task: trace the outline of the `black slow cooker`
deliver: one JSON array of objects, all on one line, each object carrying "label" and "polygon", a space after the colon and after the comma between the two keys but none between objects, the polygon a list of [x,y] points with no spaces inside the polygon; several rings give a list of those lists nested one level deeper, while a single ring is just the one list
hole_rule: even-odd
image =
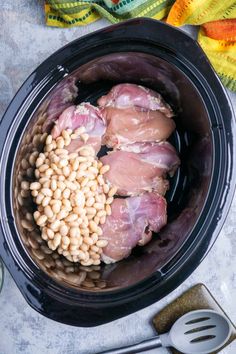
[{"label": "black slow cooker", "polygon": [[[24,83],[10,104],[1,122],[0,133],[1,172],[0,177],[0,211],[1,215],[0,236],[0,255],[28,304],[45,316],[64,323],[79,326],[93,326],[105,323],[136,311],[166,296],[190,275],[210,249],[221,229],[231,202],[235,185],[235,123],[231,106],[224,89],[199,45],[185,33],[163,23],[148,19],[136,19],[103,29],[72,42],[55,53],[39,66]],[[178,151],[181,159],[181,165],[174,178],[170,179],[170,189],[167,194],[168,206],[168,224],[147,246],[136,248],[130,257],[116,264],[86,267],[71,263],[48,248],[40,236],[39,231],[32,221],[32,213],[35,207],[29,194],[21,189],[21,181],[33,179],[34,169],[33,153],[42,149],[45,138],[44,130],[49,117],[57,117],[63,109],[73,102],[89,101],[95,103],[97,98],[119,82],[138,83],[160,92],[175,112],[176,131],[170,139]]]}]

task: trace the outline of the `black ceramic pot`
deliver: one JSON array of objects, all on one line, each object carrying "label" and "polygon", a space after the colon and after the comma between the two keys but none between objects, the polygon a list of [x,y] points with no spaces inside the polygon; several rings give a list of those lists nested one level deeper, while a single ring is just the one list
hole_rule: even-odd
[{"label": "black ceramic pot", "polygon": [[[27,302],[36,310],[47,317],[65,323],[78,326],[93,326],[108,322],[136,311],[166,296],[190,275],[212,246],[223,224],[231,202],[235,185],[235,168],[232,163],[235,158],[235,125],[232,109],[226,93],[199,45],[185,33],[160,22],[147,19],[138,19],[105,28],[71,43],[59,50],[38,67],[25,82],[10,104],[1,123],[0,132],[1,173],[0,178],[0,210],[1,216],[0,237],[1,257]],[[117,82],[130,82],[142,84],[159,91],[175,110],[177,130],[170,139],[179,152],[182,164],[174,178],[170,180],[171,187],[168,193],[168,224],[147,246],[135,250],[129,258],[116,264],[92,267],[82,267],[72,264],[49,250],[40,237],[37,228],[26,226],[23,220],[27,219],[35,208],[29,195],[21,191],[21,181],[32,179],[34,162],[28,163],[31,153],[42,149],[44,129],[48,128],[47,118],[54,119],[71,101],[78,102],[86,100],[93,102]]]}]

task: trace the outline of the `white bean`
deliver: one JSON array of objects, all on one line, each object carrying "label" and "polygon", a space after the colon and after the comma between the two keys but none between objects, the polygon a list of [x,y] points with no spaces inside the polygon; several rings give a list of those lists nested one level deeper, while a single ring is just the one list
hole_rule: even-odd
[{"label": "white bean", "polygon": [[68,245],[70,244],[70,238],[67,236],[63,236],[62,239],[62,243],[67,246]]},{"label": "white bean", "polygon": [[105,206],[101,203],[97,203],[97,202],[93,204],[93,207],[98,210],[102,210],[104,207]]},{"label": "white bean", "polygon": [[58,231],[60,226],[60,221],[59,220],[55,220],[52,224],[51,222],[50,228],[54,231]]},{"label": "white bean", "polygon": [[44,207],[48,206],[48,205],[50,202],[51,198],[47,196],[43,198],[45,199],[42,200],[42,206]]},{"label": "white bean", "polygon": [[46,228],[46,232],[49,239],[53,239],[54,237],[54,231],[50,228]]},{"label": "white bean", "polygon": [[54,179],[52,179],[51,182],[51,190],[54,191],[57,189],[57,181]]},{"label": "white bean", "polygon": [[45,195],[46,196],[52,197],[53,193],[51,189],[47,188],[42,188],[41,191],[41,193]]},{"label": "white bean", "polygon": [[41,184],[38,182],[32,182],[30,185],[30,190],[39,190],[41,188]]},{"label": "white bean", "polygon": [[60,137],[59,137],[56,142],[58,150],[59,149],[63,149],[65,144],[64,143],[64,139]]},{"label": "white bean", "polygon": [[56,189],[53,194],[54,199],[60,199],[61,198],[61,194],[62,194],[60,189]]},{"label": "white bean", "polygon": [[110,166],[108,165],[104,165],[100,168],[99,173],[102,175],[109,171],[110,170]]},{"label": "white bean", "polygon": [[100,248],[106,247],[108,243],[108,241],[104,239],[101,239],[96,242],[96,246]]},{"label": "white bean", "polygon": [[83,134],[81,134],[80,137],[83,141],[84,142],[86,143],[89,138],[89,135],[85,133]]},{"label": "white bean", "polygon": [[107,215],[111,215],[111,207],[108,203],[105,207],[106,213]]},{"label": "white bean", "polygon": [[108,197],[112,197],[116,194],[117,190],[117,188],[116,187],[112,187],[109,191],[108,193]]},{"label": "white bean", "polygon": [[47,220],[47,216],[45,215],[41,215],[36,221],[37,225],[40,226],[44,225],[45,224]]},{"label": "white bean", "polygon": [[71,192],[69,188],[65,188],[67,189],[64,189],[63,194],[62,192],[63,198],[64,198],[68,199],[70,196],[70,192]]},{"label": "white bean", "polygon": [[27,181],[22,181],[21,184],[21,188],[24,190],[29,190],[30,188],[30,183]]},{"label": "white bean", "polygon": [[56,215],[58,216],[56,216],[58,220],[60,220],[66,218],[68,215],[68,211],[64,209],[60,210],[60,212]]},{"label": "white bean", "polygon": [[74,221],[78,219],[78,215],[76,214],[71,214],[67,216],[65,221],[69,223]]},{"label": "white bean", "polygon": [[106,203],[107,205],[112,203],[114,199],[113,197],[109,197],[106,201]]},{"label": "white bean", "polygon": [[59,205],[59,200],[58,203],[54,203],[52,206],[52,210],[54,214],[58,214],[61,208],[60,203]]},{"label": "white bean", "polygon": [[94,205],[95,201],[94,197],[89,197],[86,202],[86,206],[88,207],[92,207]]},{"label": "white bean", "polygon": [[100,219],[100,223],[101,225],[105,224],[106,220],[106,216],[102,216]]},{"label": "white bean", "polygon": [[104,184],[103,187],[103,191],[106,195],[109,191],[109,186],[106,184]]},{"label": "white bean", "polygon": [[38,191],[37,190],[33,190],[31,193],[31,194],[33,197],[37,197],[38,195]]},{"label": "white bean", "polygon": [[53,240],[54,247],[56,248],[60,245],[61,241],[61,237],[62,238],[60,234],[61,233],[56,233]]},{"label": "white bean", "polygon": [[48,145],[52,143],[52,135],[48,135],[46,139],[46,145]]},{"label": "white bean", "polygon": [[46,171],[49,167],[48,164],[45,164],[41,165],[38,169],[40,173],[42,173]]},{"label": "white bean", "polygon": [[46,218],[50,218],[49,219],[53,217],[54,214],[50,206],[48,204],[44,209],[44,214],[48,217]]},{"label": "white bean", "polygon": [[41,193],[39,193],[36,198],[36,204],[40,205],[42,202],[45,196]]},{"label": "white bean", "polygon": [[59,230],[59,231],[61,235],[62,236],[66,236],[68,234],[68,230],[69,230],[67,226],[66,225],[62,225]]},{"label": "white bean", "polygon": [[96,223],[95,223],[92,219],[89,223],[90,230],[94,233],[97,233],[97,228],[98,228]]}]

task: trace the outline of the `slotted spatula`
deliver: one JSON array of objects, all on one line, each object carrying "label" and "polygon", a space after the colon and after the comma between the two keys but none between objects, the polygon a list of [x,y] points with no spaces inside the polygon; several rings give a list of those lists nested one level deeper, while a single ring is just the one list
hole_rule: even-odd
[{"label": "slotted spatula", "polygon": [[174,324],[169,332],[149,339],[139,343],[121,348],[114,349],[102,352],[99,354],[131,354],[138,353],[160,347],[173,347],[183,353],[188,354],[205,354],[213,352],[222,347],[226,343],[230,336],[231,332],[231,326],[227,318],[221,314],[213,310],[195,310],[187,313],[178,319]]}]

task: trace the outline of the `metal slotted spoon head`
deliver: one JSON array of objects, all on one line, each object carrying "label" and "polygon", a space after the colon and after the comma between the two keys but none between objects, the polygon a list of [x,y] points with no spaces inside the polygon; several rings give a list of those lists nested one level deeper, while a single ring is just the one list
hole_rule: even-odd
[{"label": "metal slotted spoon head", "polygon": [[212,310],[195,310],[197,311],[192,311],[179,318],[172,327],[169,334],[159,336],[164,346],[166,341],[167,346],[171,345],[181,352],[188,354],[204,354],[213,352],[222,347],[229,339],[231,331],[231,326],[227,318],[223,315]]}]

